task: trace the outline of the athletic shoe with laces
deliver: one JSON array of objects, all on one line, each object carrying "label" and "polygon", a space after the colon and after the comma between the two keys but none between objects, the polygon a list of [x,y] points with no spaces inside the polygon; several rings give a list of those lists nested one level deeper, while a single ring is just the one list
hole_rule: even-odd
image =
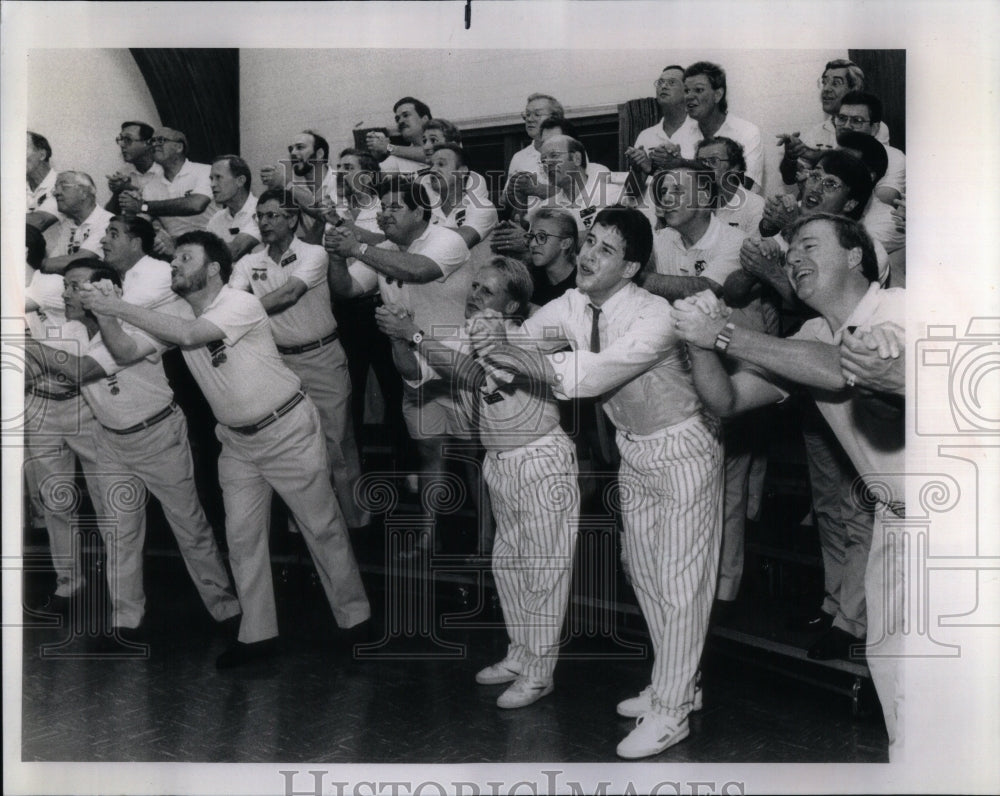
[{"label": "athletic shoe with laces", "polygon": [[486,667],[478,672],[475,677],[477,683],[483,685],[492,685],[508,683],[516,680],[519,676],[521,672],[521,666],[517,663],[505,657],[504,660]]},{"label": "athletic shoe with laces", "polygon": [[512,685],[505,690],[497,699],[497,706],[506,709],[521,708],[529,705],[549,694],[555,689],[552,681],[535,678],[527,675],[522,675],[517,678]]},{"label": "athletic shoe with laces", "polygon": [[637,719],[635,727],[625,739],[617,746],[616,753],[621,757],[628,759],[636,759],[656,755],[689,736],[689,724],[687,718],[679,719],[666,715],[651,713],[645,713]]},{"label": "athletic shoe with laces", "polygon": [[[629,718],[636,718],[652,710],[652,687],[651,684],[636,696],[619,702],[616,709],[619,716]],[[696,684],[691,712],[696,712],[703,709],[703,693],[700,684]]]}]

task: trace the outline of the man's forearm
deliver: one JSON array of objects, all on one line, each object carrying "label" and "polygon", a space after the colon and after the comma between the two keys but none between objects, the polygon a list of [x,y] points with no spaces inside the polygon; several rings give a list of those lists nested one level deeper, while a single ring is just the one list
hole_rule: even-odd
[{"label": "man's forearm", "polygon": [[[193,345],[199,342],[191,334],[192,320],[159,312],[118,300],[106,313],[136,327],[163,341],[182,346]],[[113,350],[112,355],[118,359]]]},{"label": "man's forearm", "polygon": [[714,350],[702,349],[690,344],[688,348],[693,383],[701,401],[710,412],[720,417],[726,417],[732,415],[736,402],[736,397],[731,380],[718,355]]},{"label": "man's forearm", "polygon": [[420,367],[415,353],[410,347],[408,342],[393,338],[392,341],[392,354],[395,365],[402,378],[411,381],[417,381],[420,377]]},{"label": "man's forearm", "polygon": [[100,255],[87,249],[80,249],[77,253],[71,254],[49,257],[43,262],[42,269],[43,273],[54,273],[61,274],[65,272],[70,264],[76,261],[83,260],[98,260]]},{"label": "man's forearm", "polygon": [[103,343],[117,363],[121,365],[128,365],[138,361],[146,356],[146,352],[142,350],[135,339],[124,331],[118,319],[111,316],[96,314],[101,332]]},{"label": "man's forearm", "polygon": [[86,383],[106,376],[104,369],[92,358],[88,356],[81,356],[45,345],[37,341],[28,339],[26,343],[26,352],[35,359],[43,371],[51,375],[54,374],[75,385]]},{"label": "man's forearm", "polygon": [[720,285],[714,281],[704,277],[673,276],[649,272],[640,272],[637,281],[641,287],[672,302],[692,295],[706,289],[711,290],[716,296],[721,295],[722,289]]},{"label": "man's forearm", "polygon": [[421,255],[369,246],[363,253],[356,249],[352,252],[352,256],[388,277],[404,282],[427,283],[444,276],[441,268],[432,259]]},{"label": "man's forearm", "polygon": [[146,201],[148,207],[147,214],[155,217],[168,216],[188,216],[197,215],[205,210],[210,203],[209,197],[198,194],[193,194],[188,196],[169,199]]},{"label": "man's forearm", "polygon": [[762,367],[768,371],[800,384],[830,390],[840,390],[846,385],[841,371],[839,349],[831,344],[810,341],[783,339],[742,328],[737,326],[732,332],[727,354],[733,357]]}]

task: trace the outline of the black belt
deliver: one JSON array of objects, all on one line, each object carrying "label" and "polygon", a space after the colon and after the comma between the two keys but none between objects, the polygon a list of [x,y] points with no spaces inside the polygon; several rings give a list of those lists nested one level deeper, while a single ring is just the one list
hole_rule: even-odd
[{"label": "black belt", "polygon": [[170,416],[176,407],[176,403],[172,401],[169,405],[159,412],[139,423],[124,429],[116,429],[105,426],[101,426],[108,432],[118,435],[129,435],[149,428]]},{"label": "black belt", "polygon": [[303,400],[306,396],[301,392],[297,392],[291,399],[261,420],[253,424],[239,427],[228,427],[233,431],[240,434],[249,435],[254,434],[267,427],[289,412]]},{"label": "black belt", "polygon": [[319,340],[297,346],[284,346],[278,345],[277,348],[280,354],[287,355],[299,354],[314,350],[333,342],[338,338],[338,333],[335,329],[331,334]]},{"label": "black belt", "polygon": [[30,389],[30,393],[39,397],[55,401],[65,401],[79,396],[81,391],[77,388],[73,388],[66,392],[62,393],[53,393],[41,388],[34,387]]}]

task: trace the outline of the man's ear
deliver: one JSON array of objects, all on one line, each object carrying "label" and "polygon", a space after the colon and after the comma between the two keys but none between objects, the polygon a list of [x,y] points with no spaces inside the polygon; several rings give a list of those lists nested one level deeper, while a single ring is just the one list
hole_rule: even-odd
[{"label": "man's ear", "polygon": [[861,264],[863,255],[861,247],[854,247],[848,251],[847,259],[849,267],[853,269],[857,267]]},{"label": "man's ear", "polygon": [[871,137],[877,137],[878,134],[881,128],[881,122],[877,122],[872,125]]},{"label": "man's ear", "polygon": [[846,214],[852,211],[858,205],[858,201],[854,199],[849,199],[845,204],[842,210],[842,213]]},{"label": "man's ear", "polygon": [[512,316],[516,314],[520,308],[519,304],[515,299],[510,299],[505,303],[504,308],[504,316]]},{"label": "man's ear", "polygon": [[635,261],[626,260],[623,264],[623,277],[630,280],[634,278],[641,268],[642,264]]}]

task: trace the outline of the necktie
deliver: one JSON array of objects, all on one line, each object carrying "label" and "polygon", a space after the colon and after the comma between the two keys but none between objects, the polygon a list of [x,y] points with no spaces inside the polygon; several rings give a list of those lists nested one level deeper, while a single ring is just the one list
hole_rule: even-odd
[{"label": "necktie", "polygon": [[[600,453],[604,462],[610,464],[614,462],[611,438],[607,417],[603,409],[603,402],[599,397],[594,403],[597,434]],[[601,350],[599,324],[601,309],[593,305],[589,305],[592,313],[592,321],[590,341],[590,350],[594,353],[599,353]]]}]

